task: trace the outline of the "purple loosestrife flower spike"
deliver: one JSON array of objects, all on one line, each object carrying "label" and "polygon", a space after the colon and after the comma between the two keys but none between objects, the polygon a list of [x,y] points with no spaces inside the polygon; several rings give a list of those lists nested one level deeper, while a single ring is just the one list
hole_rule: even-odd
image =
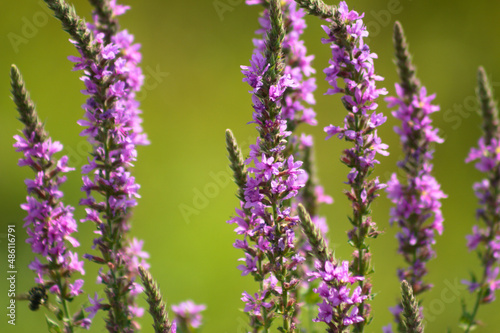
[{"label": "purple loosestrife flower spike", "polygon": [[500,279],[498,275],[500,268],[500,131],[498,119],[498,110],[493,96],[493,92],[483,67],[478,69],[478,83],[477,94],[481,113],[483,117],[483,137],[479,139],[478,148],[472,148],[465,162],[477,161],[474,167],[487,175],[484,179],[473,186],[475,193],[479,200],[480,207],[477,211],[476,217],[484,222],[484,227],[473,226],[473,234],[466,236],[469,250],[476,250],[480,259],[483,271],[481,278],[472,277],[472,281],[462,281],[469,286],[470,293],[476,293],[476,300],[471,312],[467,312],[464,307],[461,323],[467,333],[475,327],[476,323],[475,318],[480,305],[494,302],[496,290],[500,289]]},{"label": "purple loosestrife flower spike", "polygon": [[[68,5],[61,1],[46,1],[71,34],[74,43],[81,56],[68,58],[75,63],[75,70],[84,70],[82,79],[86,88],[83,93],[89,96],[84,106],[85,118],[78,123],[85,128],[82,133],[94,147],[89,163],[81,168],[84,174],[82,190],[86,193],[86,198],[81,200],[80,204],[87,206],[87,215],[84,221],[90,221],[96,224],[99,236],[94,242],[94,249],[100,251],[102,257],[86,255],[87,260],[106,265],[108,270],[100,269],[98,281],[105,285],[105,292],[109,302],[107,329],[111,332],[132,332],[140,326],[132,319],[142,315],[143,309],[136,307],[135,298],[143,289],[137,282],[139,264],[148,267],[144,259],[148,258],[148,254],[142,250],[142,241],[128,239],[127,234],[130,228],[131,208],[136,205],[137,192],[139,188],[129,170],[137,155],[136,146],[150,143],[142,131],[139,105],[134,96],[139,91],[144,78],[138,64],[141,59],[138,44],[133,44],[133,36],[126,31],[118,31],[116,17],[124,13],[129,7],[116,4],[114,0],[92,2],[96,7],[93,24],[88,24],[83,28],[82,21]],[[81,37],[90,36],[87,40]]]},{"label": "purple loosestrife flower spike", "polygon": [[[364,38],[369,34],[362,20],[364,15],[348,9],[346,4],[343,0],[335,10],[329,27],[322,26],[329,37],[322,42],[331,44],[332,56],[329,67],[325,69],[326,79],[332,87],[326,94],[342,94],[341,100],[348,112],[342,127],[331,125],[324,128],[328,138],[334,136],[352,143],[354,147],[344,150],[341,160],[351,170],[347,178],[351,189],[345,192],[352,205],[353,215],[350,219],[353,229],[348,232],[349,241],[356,249],[354,253],[351,268],[354,275],[366,278],[358,281],[364,295],[371,295],[371,282],[369,276],[373,270],[370,263],[371,259],[367,238],[376,238],[380,232],[371,217],[370,206],[374,199],[380,195],[376,192],[386,186],[377,179],[368,179],[378,161],[375,157],[377,153],[386,156],[388,146],[382,142],[377,133],[377,128],[387,120],[381,113],[376,113],[377,105],[375,101],[379,96],[388,93],[384,88],[376,88],[376,82],[384,79],[380,76],[375,74],[374,61],[377,57],[364,42]],[[355,326],[355,331],[362,332],[365,324],[369,322],[370,314],[370,305],[364,302],[359,307],[359,316],[365,319]],[[339,78],[344,84],[340,85]]]},{"label": "purple loosestrife flower spike", "polygon": [[[315,56],[307,54],[307,50],[301,37],[307,26],[304,18],[307,12],[298,6],[293,0],[283,0],[282,5],[282,14],[285,33],[282,46],[283,51],[284,75],[289,75],[294,82],[294,86],[288,87],[284,92],[282,98],[282,116],[287,122],[287,130],[293,133],[299,125],[303,123],[314,126],[317,124],[316,115],[311,106],[315,104],[314,92],[316,88],[315,78],[311,76],[315,71],[311,64]],[[320,199],[317,194],[322,193],[322,187],[318,185],[315,178],[312,154],[312,137],[302,135],[300,138],[294,135],[288,139],[288,145],[282,154],[287,157],[293,155],[296,160],[305,161],[304,172],[300,177],[307,180],[305,186],[291,202],[292,213],[296,211],[298,202],[304,202],[307,208],[316,211],[321,199],[330,198],[323,195]],[[302,280],[301,286],[292,297],[296,298],[299,302],[308,301],[307,308],[312,311],[316,301],[310,297],[302,297],[313,294],[313,286],[303,279],[305,271],[314,269],[312,257],[308,255],[309,245],[303,235],[299,231],[296,246],[299,256],[306,258],[306,262],[293,272],[295,278]],[[247,1],[248,4],[261,4],[265,8],[259,20],[261,28],[255,32],[262,38],[252,40],[255,46],[254,54],[264,53],[266,49],[266,39],[269,27],[271,26],[270,19],[269,4],[265,1]],[[327,228],[325,219],[316,215],[313,211],[309,211],[313,216],[313,221],[321,224],[324,232]],[[296,306],[295,317],[299,318],[301,307]]]},{"label": "purple loosestrife flower spike", "polygon": [[[13,137],[17,140],[14,146],[18,152],[22,152],[24,157],[19,160],[19,166],[29,166],[35,173],[35,178],[25,180],[28,192],[27,202],[20,207],[27,212],[24,225],[28,234],[27,242],[31,245],[32,253],[38,254],[42,260],[37,257],[30,263],[29,268],[33,270],[37,276],[35,280],[39,285],[29,292],[32,297],[35,291],[43,291],[43,299],[46,290],[54,295],[60,307],[55,308],[54,312],[64,328],[65,332],[71,332],[80,324],[80,320],[72,317],[67,304],[82,292],[83,280],[79,279],[71,281],[72,276],[77,272],[84,275],[83,262],[78,260],[78,254],[72,251],[70,247],[78,247],[79,243],[72,235],[77,229],[77,225],[73,217],[73,207],[64,205],[62,201],[63,194],[58,187],[66,181],[65,173],[75,170],[67,166],[68,157],[64,156],[59,159],[54,158],[54,154],[62,150],[63,146],[57,141],[53,142],[46,132],[27,90],[23,79],[17,67],[13,65],[11,69],[11,83],[13,99],[20,115],[20,121],[26,126],[22,132],[24,137],[17,135]],[[35,309],[34,299],[30,297],[30,308]],[[54,322],[53,326],[59,326]]]},{"label": "purple loosestrife flower spike", "polygon": [[153,328],[154,326],[155,333],[168,333],[172,332],[172,325],[168,319],[166,307],[164,302],[159,288],[156,282],[152,277],[150,273],[144,267],[140,266],[138,268],[140,275],[147,297],[147,301],[150,306],[149,311],[154,321]]},{"label": "purple loosestrife flower spike", "polygon": [[[397,21],[394,27],[394,42],[397,68],[401,83],[396,84],[397,97],[387,97],[388,107],[399,107],[392,115],[401,121],[401,126],[395,128],[395,132],[400,135],[405,160],[399,162],[398,166],[406,172],[406,184],[400,181],[394,172],[387,186],[388,198],[396,205],[391,210],[391,224],[395,222],[402,230],[396,235],[399,242],[398,251],[403,257],[408,266],[397,271],[400,281],[407,280],[416,296],[432,287],[432,285],[422,280],[427,273],[426,263],[436,255],[432,247],[435,242],[434,237],[436,233],[441,234],[443,230],[442,224],[443,220],[440,199],[446,198],[435,178],[431,175],[433,150],[429,149],[431,144],[444,142],[437,134],[438,129],[432,127],[431,113],[438,111],[440,107],[430,104],[436,95],[427,96],[426,88],[421,86],[415,75],[415,71],[401,25]],[[395,320],[399,332],[407,332],[402,324],[400,314],[395,311]]]},{"label": "purple loosestrife flower spike", "polygon": [[417,301],[414,296],[413,291],[410,285],[407,281],[403,280],[401,283],[402,304],[403,312],[402,310],[403,321],[405,328],[404,332],[409,333],[424,333],[422,318],[420,314],[420,310],[419,305]]},{"label": "purple loosestrife flower spike", "polygon": [[[282,17],[284,28],[284,35],[282,43],[283,74],[290,77],[294,82],[294,86],[290,86],[283,92],[282,101],[282,117],[287,120],[287,130],[293,132],[299,124],[304,123],[311,125],[316,125],[315,112],[308,106],[316,104],[313,93],[316,88],[315,77],[309,77],[316,71],[311,66],[314,55],[307,55],[307,50],[301,37],[304,31],[307,26],[304,17],[306,13],[303,9],[297,8],[297,4],[291,0],[284,0],[282,3]],[[255,32],[262,37],[252,40],[255,46],[254,53],[257,54],[266,52],[267,45],[265,41],[267,37],[268,30],[271,25],[270,18],[270,10],[267,2],[263,1],[249,1],[248,4],[262,4],[265,8],[259,20],[261,27]]]},{"label": "purple loosestrife flower spike", "polygon": [[243,275],[251,274],[260,285],[260,290],[252,296],[245,292],[242,299],[246,304],[245,311],[250,315],[250,325],[255,332],[259,331],[268,332],[273,319],[279,315],[283,320],[282,325],[279,330],[292,333],[295,329],[295,316],[296,302],[295,293],[299,280],[294,277],[294,272],[304,259],[297,254],[295,247],[295,228],[298,221],[297,217],[292,215],[290,200],[296,196],[303,184],[299,177],[303,172],[300,168],[302,162],[295,161],[293,156],[286,156],[284,152],[287,146],[287,138],[292,134],[287,129],[288,124],[283,113],[285,95],[288,89],[298,87],[292,76],[286,72],[286,65],[283,55],[285,35],[281,1],[272,0],[269,5],[269,25],[266,36],[265,49],[261,52],[257,50],[252,57],[251,66],[242,66],[245,81],[252,87],[254,110],[253,118],[260,135],[256,144],[251,146],[250,156],[246,161],[247,165],[253,162],[254,167],[248,167],[242,209],[237,211],[238,215],[227,222],[239,225],[234,231],[245,236],[243,240],[237,240],[234,246],[245,250],[245,258],[239,259],[247,264],[239,266]]}]

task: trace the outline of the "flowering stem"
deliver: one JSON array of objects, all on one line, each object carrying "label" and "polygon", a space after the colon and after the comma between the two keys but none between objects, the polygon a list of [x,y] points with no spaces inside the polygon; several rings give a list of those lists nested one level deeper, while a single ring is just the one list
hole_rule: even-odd
[{"label": "flowering stem", "polygon": [[[84,105],[85,119],[78,122],[87,129],[82,132],[94,146],[93,157],[82,169],[87,176],[83,176],[84,185],[82,189],[88,196],[79,203],[88,207],[85,221],[91,221],[96,224],[100,236],[94,242],[95,247],[101,252],[102,258],[86,255],[88,259],[107,266],[107,271],[99,273],[100,281],[106,285],[105,291],[110,306],[94,307],[98,309],[108,309],[107,329],[111,332],[132,332],[140,326],[131,319],[140,313],[134,301],[141,289],[135,281],[138,276],[137,265],[140,257],[145,259],[148,255],[136,246],[143,243],[127,239],[127,233],[130,227],[131,208],[136,205],[135,199],[139,186],[130,172],[130,167],[136,159],[136,145],[149,144],[142,131],[139,106],[135,98],[136,92],[140,90],[142,82],[142,72],[138,64],[141,58],[138,45],[133,43],[133,36],[126,31],[119,31],[117,17],[130,8],[109,0],[91,0],[95,8],[93,15],[94,23],[88,25],[76,15],[73,8],[59,0],[45,0],[71,36],[82,58],[70,57],[71,61],[76,62],[75,69],[84,71],[83,80],[86,86],[86,94],[90,96]],[[98,203],[96,198],[104,200]]]},{"label": "flowering stem", "polygon": [[[426,282],[424,278],[428,271],[426,265],[436,255],[433,247],[435,234],[443,234],[443,219],[440,199],[448,197],[440,190],[440,185],[432,175],[432,163],[433,151],[430,146],[435,143],[442,143],[443,139],[437,135],[438,129],[433,127],[430,114],[439,111],[439,106],[430,104],[436,95],[427,96],[427,90],[416,77],[416,70],[412,62],[407,41],[400,23],[396,22],[394,26],[393,37],[395,52],[395,61],[400,81],[395,85],[397,96],[387,97],[388,107],[399,107],[393,113],[394,117],[401,121],[401,125],[395,128],[395,132],[400,135],[404,159],[397,164],[406,174],[405,181],[400,181],[395,173],[392,174],[387,190],[388,196],[395,206],[391,210],[391,226],[395,221],[401,229],[397,236],[399,243],[398,253],[402,255],[408,266],[398,269],[398,276],[400,281],[405,281],[412,287],[412,293],[416,296],[432,288],[432,284]],[[398,304],[392,311],[399,332],[406,332],[401,315],[402,308]]]},{"label": "flowering stem", "polygon": [[500,128],[498,118],[498,112],[491,87],[483,67],[478,69],[478,82],[477,95],[483,120],[483,136],[479,142],[479,149],[472,149],[466,161],[466,163],[479,158],[476,168],[486,173],[486,179],[474,185],[474,189],[479,199],[481,206],[477,211],[477,217],[485,223],[486,227],[481,229],[477,226],[473,226],[473,234],[467,236],[469,250],[475,250],[481,243],[482,247],[478,250],[483,268],[481,280],[468,282],[470,291],[476,293],[476,299],[472,313],[463,312],[462,316],[467,332],[473,329],[476,324],[475,318],[481,304],[492,303],[495,299],[495,290],[500,288],[500,282],[496,278],[500,268],[495,266],[500,256],[500,213],[499,208],[500,188],[500,166],[498,161],[500,141]]},{"label": "flowering stem", "polygon": [[465,331],[465,333],[469,333],[471,329],[475,326],[475,318],[477,314],[481,301],[484,296],[483,288],[480,288],[477,293],[476,299],[474,305],[474,307],[467,325]]},{"label": "flowering stem", "polygon": [[66,329],[67,333],[73,333],[73,328],[70,312],[65,298],[62,298],[61,301],[63,307],[64,313],[63,321],[65,326],[65,331]]},{"label": "flowering stem", "polygon": [[[371,202],[379,195],[375,192],[384,187],[377,179],[369,180],[375,164],[379,163],[375,158],[376,153],[387,155],[387,145],[383,144],[377,134],[376,128],[384,123],[387,118],[375,112],[377,105],[375,101],[379,96],[387,93],[385,89],[376,89],[376,82],[384,79],[375,74],[373,60],[376,56],[362,39],[369,35],[361,19],[364,15],[348,9],[346,4],[343,0],[334,10],[331,27],[323,27],[329,38],[322,42],[331,43],[332,55],[329,67],[325,69],[327,80],[333,88],[328,90],[327,94],[343,94],[341,99],[348,113],[345,119],[343,128],[331,125],[325,128],[329,138],[335,135],[352,143],[354,147],[344,150],[341,161],[351,169],[347,183],[351,187],[350,191],[344,191],[352,205],[352,215],[350,219],[353,229],[348,232],[349,242],[355,249],[351,266],[352,271],[355,276],[362,276],[366,278],[357,281],[364,295],[371,295],[371,282],[369,277],[373,270],[371,266],[371,254],[367,242],[368,238],[376,238],[380,233],[372,220],[370,208]],[[370,317],[370,307],[363,301],[359,308],[359,315],[365,319],[355,325],[354,332],[362,332]],[[338,78],[342,78],[345,84],[342,88],[338,85]],[[371,115],[367,113],[374,111]]]},{"label": "flowering stem", "polygon": [[42,264],[37,256],[29,267],[37,273],[36,281],[41,285],[42,290],[48,289],[55,296],[60,307],[48,306],[56,315],[64,327],[65,332],[72,333],[76,322],[72,317],[68,308],[68,302],[83,291],[79,289],[83,284],[83,280],[77,280],[71,285],[69,279],[75,270],[84,274],[83,263],[77,260],[77,254],[72,252],[66,245],[66,240],[75,247],[80,245],[70,234],[76,231],[76,224],[72,215],[73,207],[63,205],[61,201],[63,194],[59,189],[59,185],[67,179],[62,174],[74,169],[67,167],[68,157],[64,156],[58,160],[54,158],[53,154],[61,150],[63,146],[58,142],[52,142],[39,118],[24,81],[20,72],[16,66],[12,64],[11,71],[11,83],[13,99],[19,112],[20,120],[25,126],[23,132],[24,138],[15,135],[17,151],[22,151],[25,157],[19,160],[19,166],[27,165],[31,167],[37,176],[34,180],[29,179],[25,182],[28,188],[28,202],[20,206],[29,213],[25,224],[29,237],[27,241],[31,246],[34,253],[39,254],[47,260],[47,264]]}]

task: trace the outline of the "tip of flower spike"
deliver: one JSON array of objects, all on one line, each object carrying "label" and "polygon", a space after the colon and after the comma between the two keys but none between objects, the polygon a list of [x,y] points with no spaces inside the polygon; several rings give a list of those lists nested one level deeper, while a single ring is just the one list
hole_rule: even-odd
[{"label": "tip of flower spike", "polygon": [[303,232],[306,236],[313,249],[313,253],[317,259],[323,262],[329,261],[333,261],[333,256],[328,248],[327,243],[318,227],[313,223],[309,214],[303,205],[299,203],[298,208],[298,212],[300,220],[300,225]]},{"label": "tip of flower spike", "polygon": [[483,130],[485,134],[485,139],[488,145],[492,139],[498,137],[500,130],[500,126],[498,116],[498,111],[497,104],[493,96],[493,90],[490,83],[488,79],[487,73],[483,67],[479,67],[477,74],[477,87],[476,92],[480,107],[481,112],[483,117]]},{"label": "tip of flower spike", "polygon": [[401,23],[399,21],[395,21],[394,25],[393,32],[395,36],[403,36],[403,29]]},{"label": "tip of flower spike", "polygon": [[139,273],[144,286],[147,297],[147,301],[150,306],[150,310],[149,311],[154,321],[154,326],[155,332],[170,333],[175,333],[176,331],[175,322],[173,325],[168,318],[166,306],[157,283],[153,279],[151,275],[146,268],[139,264],[138,269]]},{"label": "tip of flower spike", "polygon": [[407,332],[422,333],[424,332],[423,328],[423,324],[418,303],[414,296],[412,288],[406,280],[403,280],[401,283],[402,302],[403,312],[402,310],[404,324],[407,329]]},{"label": "tip of flower spike", "polygon": [[416,94],[419,88],[420,84],[419,80],[416,77],[416,69],[412,63],[412,59],[411,55],[409,51],[409,48],[401,23],[397,20],[394,25],[393,36],[393,42],[395,50],[395,62],[397,66],[398,72],[401,82],[402,87],[404,92],[409,95]]},{"label": "tip of flower spike", "polygon": [[[40,120],[36,111],[35,105],[30,96],[22,75],[17,66],[12,64],[10,73],[12,98],[20,115],[19,119],[25,126],[24,134],[26,135],[28,140],[35,140],[35,142],[41,142],[47,140],[48,135],[45,131],[43,124]],[[27,137],[33,136],[31,139]]]}]

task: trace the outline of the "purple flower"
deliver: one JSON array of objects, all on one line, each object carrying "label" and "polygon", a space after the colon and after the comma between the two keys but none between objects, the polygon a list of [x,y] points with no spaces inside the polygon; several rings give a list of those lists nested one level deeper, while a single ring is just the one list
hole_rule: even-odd
[{"label": "purple flower", "polygon": [[272,303],[266,302],[264,302],[267,292],[265,290],[261,296],[257,293],[256,292],[253,298],[249,293],[245,292],[242,293],[243,297],[241,299],[244,303],[245,301],[245,306],[244,311],[250,313],[254,315],[259,316],[261,315],[261,307],[268,308],[272,307]]},{"label": "purple flower", "polygon": [[318,315],[316,319],[312,320],[316,322],[321,322],[329,323],[333,321],[333,317],[334,311],[332,306],[325,301],[321,302],[323,303],[318,304],[319,306],[319,311]]},{"label": "purple flower", "polygon": [[87,317],[88,319],[92,319],[94,318],[96,314],[102,306],[101,302],[105,299],[99,299],[98,296],[97,291],[94,296],[94,298],[92,298],[89,296],[88,296],[91,306],[85,308],[85,311],[89,313]]},{"label": "purple flower", "polygon": [[392,326],[392,324],[389,324],[383,327],[382,328],[383,333],[393,333]]},{"label": "purple flower", "polygon": [[278,101],[282,98],[284,93],[287,88],[294,88],[298,86],[298,84],[294,81],[290,75],[291,74],[285,74],[285,76],[282,76],[279,80],[276,85],[272,85],[269,90],[270,99],[274,102]]},{"label": "purple flower", "polygon": [[202,322],[202,317],[201,312],[206,309],[206,305],[196,305],[192,300],[188,300],[177,305],[172,305],[172,310],[175,314],[175,320],[176,326],[197,328],[201,326]]},{"label": "purple flower", "polygon": [[241,66],[242,72],[245,76],[242,82],[247,82],[253,89],[252,93],[257,93],[262,86],[263,85],[262,81],[263,75],[269,67],[264,57],[261,53],[256,53],[252,55],[252,59],[250,60],[251,66]]},{"label": "purple flower", "polygon": [[243,261],[245,261],[246,265],[240,265],[236,268],[242,270],[242,276],[248,275],[249,273],[258,271],[257,270],[257,266],[256,265],[257,261],[257,257],[253,257],[249,254],[245,252],[245,258],[241,258],[238,260]]},{"label": "purple flower", "polygon": [[[312,321],[319,322],[324,322],[341,330],[351,325],[364,321],[363,317],[358,315],[359,310],[356,304],[361,304],[368,296],[363,295],[359,286],[351,293],[350,286],[358,281],[362,281],[364,277],[353,276],[349,269],[349,262],[345,261],[340,264],[334,263],[330,261],[322,262],[318,261],[315,263],[316,271],[309,273],[312,279],[320,278],[322,280],[319,287],[314,289],[314,292],[318,294],[323,302],[318,304],[319,308],[319,312],[317,317]],[[349,309],[352,309],[350,314],[348,314]]]},{"label": "purple flower", "polygon": [[349,316],[348,316],[343,320],[343,324],[347,326],[349,325],[353,325],[360,322],[364,321],[364,319],[363,317],[358,315],[359,311],[358,307],[353,307]]},{"label": "purple flower", "polygon": [[83,286],[84,282],[84,280],[80,279],[76,280],[75,280],[74,284],[70,284],[69,287],[71,297],[72,296],[76,296],[82,293],[81,287]]}]

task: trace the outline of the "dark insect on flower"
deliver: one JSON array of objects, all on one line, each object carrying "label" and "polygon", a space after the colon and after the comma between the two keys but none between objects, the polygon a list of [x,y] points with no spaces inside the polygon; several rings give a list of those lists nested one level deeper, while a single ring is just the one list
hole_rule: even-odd
[{"label": "dark insect on flower", "polygon": [[35,311],[39,309],[40,305],[44,305],[48,298],[48,296],[46,293],[45,287],[41,285],[31,288],[28,294],[28,298],[30,302],[29,307],[30,310]]}]

